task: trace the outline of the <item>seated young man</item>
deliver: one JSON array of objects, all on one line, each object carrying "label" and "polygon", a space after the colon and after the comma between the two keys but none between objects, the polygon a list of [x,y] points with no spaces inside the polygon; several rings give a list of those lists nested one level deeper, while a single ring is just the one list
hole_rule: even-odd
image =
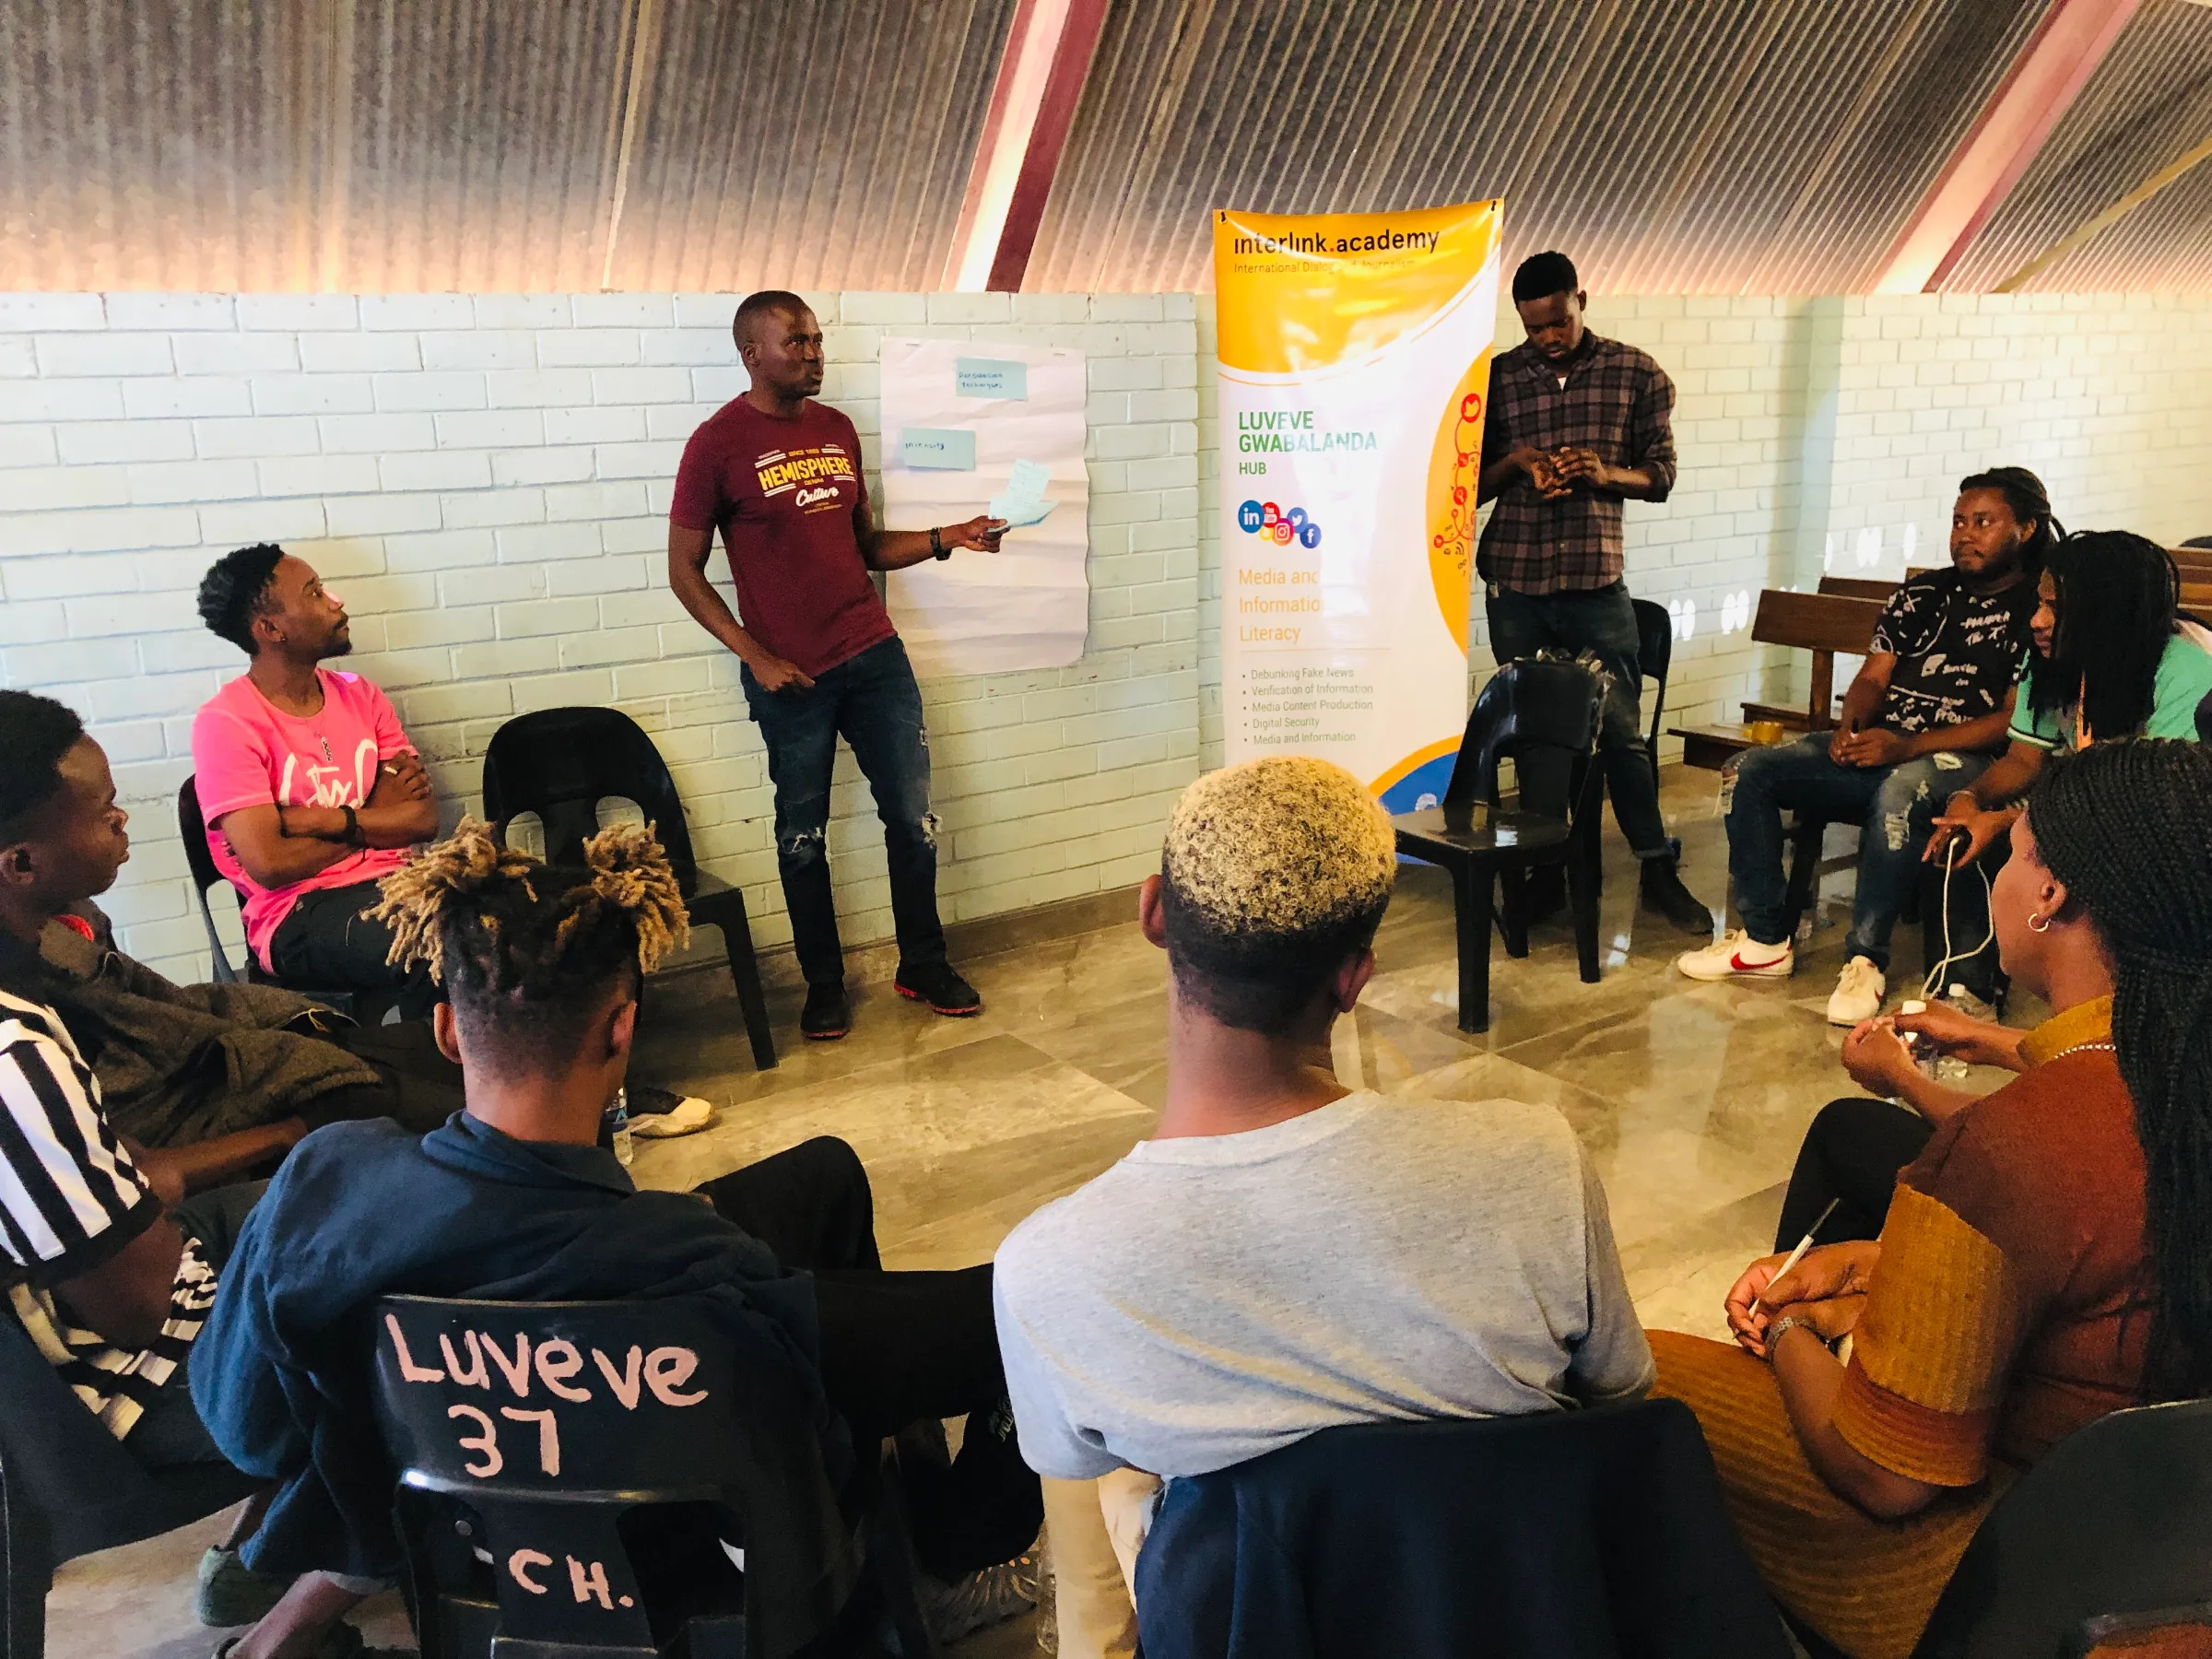
[{"label": "seated young man", "polygon": [[958,1272],[885,1273],[878,1263],[865,1173],[843,1142],[818,1138],[687,1194],[636,1190],[621,1163],[596,1145],[603,1113],[625,1081],[643,976],[688,931],[674,874],[647,830],[617,825],[586,843],[588,867],[563,871],[497,844],[486,825],[465,820],[456,834],[386,877],[378,924],[393,931],[403,960],[426,965],[449,996],[434,1011],[436,1039],[465,1073],[466,1111],[426,1136],[382,1122],[336,1124],[310,1135],[291,1155],[246,1223],[201,1340],[193,1392],[215,1441],[234,1463],[279,1488],[245,1555],[261,1571],[392,1577],[400,1565],[390,1517],[394,1477],[374,1422],[367,1348],[353,1342],[374,1299],[395,1292],[531,1301],[713,1292],[748,1363],[801,1384],[814,1403],[790,1446],[794,1481],[818,1458],[834,1481],[857,1468],[856,1450],[925,1419],[968,1415],[961,1453],[949,1467],[908,1470],[919,1558],[944,1587],[929,1609],[941,1639],[1030,1604],[1012,1560],[1037,1535],[1040,1489],[1017,1452],[993,1324],[989,1265]]},{"label": "seated young man", "polygon": [[[0,990],[52,1008],[100,1085],[103,1114],[116,1133],[149,1147],[182,1150],[246,1134],[273,1159],[314,1126],[348,1117],[389,1116],[425,1131],[461,1108],[460,1073],[435,1048],[425,1023],[365,1029],[335,1018],[294,993],[265,985],[178,985],[117,950],[93,898],[112,887],[130,844],[104,754],[67,707],[37,694],[0,688],[0,770],[19,789],[39,795],[42,813],[1,856],[18,860],[15,900],[26,931],[22,939],[0,934]],[[93,849],[97,855],[71,856],[71,847]]]},{"label": "seated young man", "polygon": [[284,982],[342,989],[398,990],[403,1018],[423,1018],[434,997],[427,975],[390,966],[391,931],[362,914],[377,902],[376,879],[406,862],[406,849],[435,835],[439,818],[429,782],[386,696],[364,677],[318,666],[352,650],[345,606],[305,562],[265,543],[232,551],[208,569],[198,593],[198,611],[210,630],[247,653],[248,672],[223,687],[194,717],[192,743],[197,794],[217,868],[243,893],[247,946],[266,971]]},{"label": "seated young man", "polygon": [[1510,1415],[1635,1398],[1652,1380],[1652,1359],[1627,1292],[1600,1184],[1575,1135],[1555,1110],[1509,1100],[1450,1103],[1343,1088],[1327,1069],[1331,1025],[1353,1007],[1375,967],[1370,945],[1392,891],[1396,859],[1389,821],[1356,778],[1324,760],[1284,757],[1252,761],[1200,778],[1176,804],[1159,875],[1144,882],[1139,920],[1170,959],[1167,1097],[1156,1133],[1104,1174],[1029,1218],[997,1255],[998,1328],[1024,1456],[1043,1476],[1084,1481],[1126,1467],[1172,1478],[1230,1466],[1335,1425],[1378,1420]]},{"label": "seated young man", "polygon": [[[1743,755],[1727,818],[1731,869],[1742,929],[1677,959],[1681,973],[1697,980],[1789,976],[1795,965],[1783,864],[1783,808],[1812,809],[1861,826],[1856,886],[1844,968],[1826,1008],[1830,1023],[1850,1026],[1878,1014],[1884,1003],[1893,926],[1921,872],[1921,846],[1942,803],[1979,777],[2005,746],[2019,665],[2027,654],[2041,559],[2056,539],[2041,481],[2026,469],[2008,467],[1971,476],[1961,481],[1949,535],[1952,568],[1907,580],[1885,606],[1863,665],[1847,690],[1838,727]],[[1960,923],[1960,936],[1982,937],[1987,918],[1979,912]],[[1968,986],[1986,1001],[1994,985]]]},{"label": "seated young man", "polygon": [[[197,1418],[186,1382],[194,1343],[240,1224],[262,1188],[237,1177],[291,1146],[303,1127],[296,1119],[229,1135],[178,1152],[142,1149],[121,1138],[105,1115],[100,1084],[63,1015],[18,990],[22,963],[36,964],[40,932],[68,898],[105,890],[129,852],[106,758],[63,705],[11,690],[0,693],[0,1277],[14,1317],[88,1409],[143,1464],[157,1468],[222,1460]],[[257,1502],[203,1567],[199,1609],[207,1623],[240,1623],[266,1612],[269,1601],[236,1567],[235,1544],[258,1523]],[[267,1641],[311,1653],[352,1598],[318,1583],[266,1627]]]}]

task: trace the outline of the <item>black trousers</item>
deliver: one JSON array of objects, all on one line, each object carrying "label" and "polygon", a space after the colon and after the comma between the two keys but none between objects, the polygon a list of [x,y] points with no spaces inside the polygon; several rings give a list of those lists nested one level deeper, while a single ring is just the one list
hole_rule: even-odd
[{"label": "black trousers", "polygon": [[1818,1230],[1817,1243],[1878,1239],[1900,1171],[1919,1158],[1936,1126],[1914,1111],[1879,1100],[1854,1098],[1836,1100],[1821,1110],[1806,1133],[1793,1171],[1777,1230],[1776,1252],[1792,1251],[1834,1199],[1837,1208]]},{"label": "black trousers", "polygon": [[848,1419],[862,1448],[924,1419],[965,1416],[968,1420],[959,1456],[947,1468],[912,1459],[902,1467],[914,1524],[916,1552],[924,1569],[945,1581],[1011,1559],[1032,1543],[1043,1518],[1038,1477],[1021,1462],[1013,1430],[994,1325],[990,1264],[956,1271],[883,1271],[873,1229],[872,1194],[865,1169],[849,1144],[824,1135],[699,1186],[724,1217],[769,1246],[783,1264],[813,1274],[819,1317],[821,1373],[829,1400]]},{"label": "black trousers", "polygon": [[382,897],[374,881],[314,890],[299,898],[268,940],[268,965],[273,976],[285,984],[318,989],[394,993],[402,1020],[426,1018],[441,994],[425,964],[404,970],[394,968],[386,959],[394,939],[390,926],[365,914]]}]

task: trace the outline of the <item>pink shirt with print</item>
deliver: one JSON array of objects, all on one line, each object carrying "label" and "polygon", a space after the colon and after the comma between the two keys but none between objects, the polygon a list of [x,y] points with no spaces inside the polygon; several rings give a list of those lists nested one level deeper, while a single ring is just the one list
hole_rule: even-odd
[{"label": "pink shirt with print", "polygon": [[265,970],[269,965],[268,942],[300,897],[310,891],[371,882],[408,860],[406,849],[367,849],[352,853],[303,880],[276,888],[262,888],[246,873],[218,822],[230,811],[265,805],[360,807],[375,789],[379,761],[412,748],[389,701],[378,687],[358,674],[317,669],[324,694],[323,709],[312,718],[300,718],[276,708],[244,675],[226,685],[197,712],[192,736],[196,792],[207,830],[208,846],[218,870],[244,897],[242,918],[248,946]]}]

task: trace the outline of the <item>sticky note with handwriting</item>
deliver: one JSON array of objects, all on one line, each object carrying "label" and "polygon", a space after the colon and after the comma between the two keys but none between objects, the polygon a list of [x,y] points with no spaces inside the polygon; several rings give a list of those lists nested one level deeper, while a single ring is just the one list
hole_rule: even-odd
[{"label": "sticky note with handwriting", "polygon": [[901,432],[901,453],[904,465],[911,469],[971,471],[976,469],[976,433],[958,429],[908,428]]},{"label": "sticky note with handwriting", "polygon": [[962,358],[955,359],[955,389],[958,396],[1026,401],[1028,397],[1028,365],[1021,360]]}]

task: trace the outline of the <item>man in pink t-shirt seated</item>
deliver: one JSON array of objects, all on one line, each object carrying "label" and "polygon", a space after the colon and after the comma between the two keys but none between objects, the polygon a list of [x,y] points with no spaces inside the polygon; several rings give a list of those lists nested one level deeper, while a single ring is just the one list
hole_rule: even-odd
[{"label": "man in pink t-shirt seated", "polygon": [[304,561],[268,543],[234,550],[212,565],[199,588],[198,611],[210,630],[249,654],[247,673],[223,687],[194,717],[192,744],[197,793],[216,866],[241,892],[247,946],[265,971],[283,982],[318,987],[398,992],[402,1018],[427,1016],[437,988],[420,968],[406,972],[389,966],[390,929],[362,912],[378,901],[377,879],[408,859],[407,847],[436,835],[439,817],[428,778],[386,696],[366,677],[319,666],[352,649],[345,606]]}]

